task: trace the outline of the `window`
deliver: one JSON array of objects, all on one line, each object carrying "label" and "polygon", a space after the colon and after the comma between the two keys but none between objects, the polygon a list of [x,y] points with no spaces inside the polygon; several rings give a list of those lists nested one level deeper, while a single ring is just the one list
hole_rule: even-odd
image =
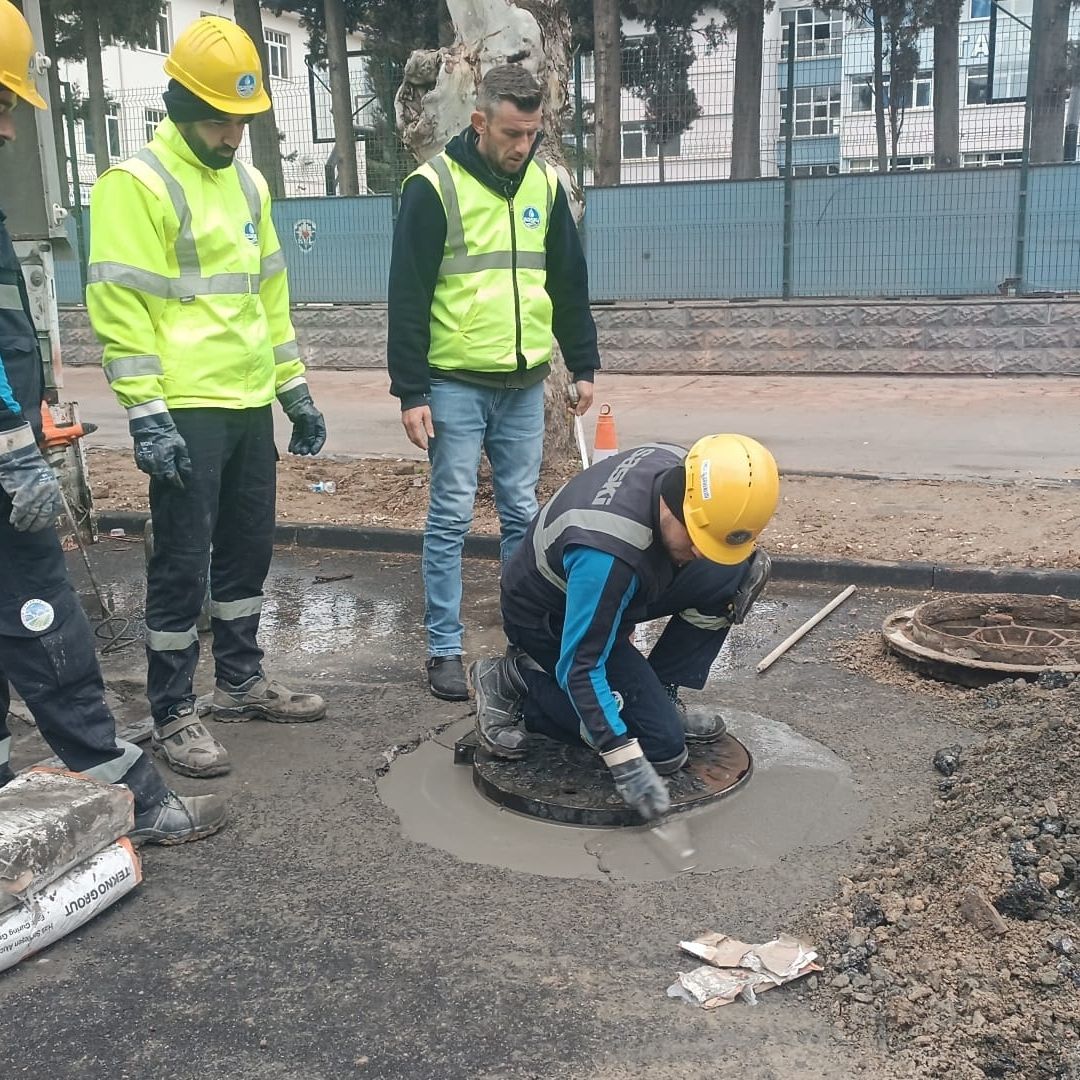
[{"label": "window", "polygon": [[[794,93],[795,103],[795,126],[794,135],[798,137],[805,136],[833,134],[840,116],[841,90],[838,84],[809,87],[795,87]],[[781,107],[781,123],[782,135],[787,121],[787,102],[782,102]]]},{"label": "window", "polygon": [[[106,109],[106,125],[108,149],[111,158],[121,158],[122,152],[120,134],[120,106],[114,103],[108,103]],[[91,127],[87,119],[83,122],[84,140],[86,153],[91,155],[95,153]]]},{"label": "window", "polygon": [[1000,167],[1008,165],[1020,165],[1022,160],[1022,150],[982,151],[962,154],[962,167]]},{"label": "window", "polygon": [[[899,98],[899,107],[903,109],[932,107],[933,101],[932,71],[921,71],[904,86]],[[866,113],[874,111],[873,75],[860,75],[852,78],[851,113]],[[890,78],[886,75],[883,81],[885,106],[888,107],[890,100]]]},{"label": "window", "polygon": [[287,34],[266,28],[264,34],[267,49],[269,73],[272,77],[283,79],[289,79],[289,40]]},{"label": "window", "polygon": [[787,26],[795,24],[796,59],[838,55],[841,51],[843,28],[843,13],[838,11],[827,11],[812,7],[786,9],[781,13],[785,33],[782,39],[781,60],[787,60]]},{"label": "window", "polygon": [[988,104],[988,68],[984,66],[974,66],[966,69],[966,104],[971,105]]},{"label": "window", "polygon": [[[902,172],[925,171],[932,169],[932,155],[902,155],[889,160],[889,167],[891,172]],[[877,158],[856,158],[848,161],[848,173],[869,173],[878,171],[878,162]]]},{"label": "window", "polygon": [[144,132],[145,138],[148,142],[153,138],[155,130],[158,124],[164,120],[166,116],[165,110],[154,108],[144,108]]},{"label": "window", "polygon": [[834,163],[826,164],[800,165],[795,165],[793,169],[793,175],[796,177],[817,177],[834,176],[839,175],[840,170],[838,164]]},{"label": "window", "polygon": [[591,82],[594,81],[595,72],[594,67],[594,53],[581,53],[581,70],[582,80]]},{"label": "window", "polygon": [[170,7],[169,3],[162,3],[159,9],[150,46],[150,50],[160,53],[167,54],[171,48]]},{"label": "window", "polygon": [[989,19],[991,14],[991,9],[992,5],[991,0],[971,0],[970,5],[970,19]]},{"label": "window", "polygon": [[[643,123],[631,122],[622,125],[622,159],[627,160],[638,160],[646,158],[656,158],[660,156],[661,146],[652,134],[647,132]],[[681,152],[681,135],[670,136],[664,143],[662,149],[664,158],[678,157]]]}]

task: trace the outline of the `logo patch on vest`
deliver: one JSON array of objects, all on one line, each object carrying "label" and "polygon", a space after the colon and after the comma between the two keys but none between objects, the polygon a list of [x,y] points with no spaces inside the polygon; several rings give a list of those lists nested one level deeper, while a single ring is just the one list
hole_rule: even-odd
[{"label": "logo patch on vest", "polygon": [[259,243],[257,230],[253,222],[249,221],[244,226],[244,236],[253,244],[257,244]]},{"label": "logo patch on vest", "polygon": [[541,221],[541,215],[539,210],[533,206],[526,206],[522,212],[521,219],[524,226],[530,230],[534,230],[540,227]]},{"label": "logo patch on vest", "polygon": [[49,629],[54,622],[55,614],[52,605],[42,599],[30,599],[23,604],[20,611],[20,618],[24,627],[32,632],[39,633]]},{"label": "logo patch on vest", "polygon": [[314,246],[317,226],[312,220],[303,219],[295,222],[293,229],[296,242],[302,253],[307,254],[311,252]]},{"label": "logo patch on vest", "polygon": [[246,99],[251,97],[255,94],[257,87],[257,79],[254,73],[244,73],[239,76],[236,83],[236,91],[239,97]]}]

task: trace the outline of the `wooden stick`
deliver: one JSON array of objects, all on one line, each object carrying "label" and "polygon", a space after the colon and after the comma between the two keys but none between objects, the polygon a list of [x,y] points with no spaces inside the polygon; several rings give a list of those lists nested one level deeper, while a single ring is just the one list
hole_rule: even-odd
[{"label": "wooden stick", "polygon": [[857,586],[851,585],[835,597],[817,613],[805,622],[762,660],[756,665],[756,670],[759,674],[767,669],[796,643],[838,607],[855,592]]}]

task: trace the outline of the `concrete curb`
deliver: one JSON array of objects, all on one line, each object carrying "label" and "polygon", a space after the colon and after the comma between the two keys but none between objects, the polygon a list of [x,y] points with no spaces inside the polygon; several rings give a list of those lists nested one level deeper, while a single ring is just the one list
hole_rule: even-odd
[{"label": "concrete curb", "polygon": [[[1056,595],[1069,599],[1080,599],[1080,571],[953,566],[922,562],[887,562],[839,558],[827,559],[773,555],[773,576],[778,580],[811,583],[855,584],[864,586],[965,593],[1024,593],[1038,595]],[[278,524],[274,541],[279,545],[307,548],[420,555],[423,535],[419,530],[407,530],[315,524]],[[121,511],[100,514],[97,525],[103,534],[116,527],[140,535],[149,515],[141,512]],[[500,557],[498,537],[471,534],[466,538],[465,553],[467,557],[496,560]]]}]

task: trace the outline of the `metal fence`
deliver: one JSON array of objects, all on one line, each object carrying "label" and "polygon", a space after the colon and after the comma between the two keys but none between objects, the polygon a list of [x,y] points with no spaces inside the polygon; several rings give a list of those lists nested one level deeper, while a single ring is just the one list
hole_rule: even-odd
[{"label": "metal fence", "polygon": [[[1027,61],[1029,46],[1022,19],[968,18],[983,7],[966,0],[955,73],[958,97],[952,167],[936,169],[935,110],[933,34],[925,29],[896,44],[875,73],[874,29],[818,7],[783,7],[766,26],[758,110],[733,111],[736,80],[735,43],[698,34],[661,44],[654,38],[628,38],[624,44],[616,186],[595,187],[598,169],[595,139],[595,73],[590,57],[577,55],[563,149],[586,189],[588,209],[582,231],[595,299],[608,301],[780,297],[955,296],[1001,293],[1080,292],[1080,172],[1075,165],[1080,93],[1046,102],[1032,92]],[[335,185],[325,165],[333,149],[329,89],[317,70],[305,81],[274,84],[288,198],[275,204],[274,217],[288,260],[294,300],[302,302],[367,302],[384,300],[396,190],[413,164],[389,122],[399,73],[357,54],[351,72],[361,187],[377,198],[320,198]],[[161,116],[159,92],[130,92],[116,104],[117,157],[135,151]],[[60,260],[60,295],[67,303],[80,299],[78,264]],[[755,140],[740,139],[746,124],[758,125]],[[891,86],[890,57],[897,57],[897,86]],[[92,159],[80,156],[80,168],[92,178]],[[1069,31],[1080,37],[1080,9]]]}]

